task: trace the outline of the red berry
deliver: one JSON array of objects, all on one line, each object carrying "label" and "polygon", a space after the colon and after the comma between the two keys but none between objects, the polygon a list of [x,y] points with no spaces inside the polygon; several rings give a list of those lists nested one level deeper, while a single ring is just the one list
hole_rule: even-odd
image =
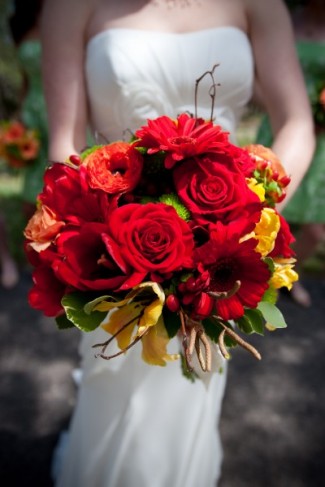
[{"label": "red berry", "polygon": [[191,292],[194,292],[196,289],[196,280],[191,276],[186,282],[186,289]]},{"label": "red berry", "polygon": [[179,311],[180,307],[180,303],[178,298],[174,294],[170,294],[167,298],[166,301],[166,305],[168,309],[172,312],[176,312]]},{"label": "red berry", "polygon": [[78,155],[71,155],[69,158],[70,162],[75,165],[80,166],[82,161],[81,160],[80,156]]}]

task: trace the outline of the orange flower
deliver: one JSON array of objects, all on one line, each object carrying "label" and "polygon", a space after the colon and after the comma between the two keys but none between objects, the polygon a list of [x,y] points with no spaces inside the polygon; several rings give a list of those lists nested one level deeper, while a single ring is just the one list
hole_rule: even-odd
[{"label": "orange flower", "polygon": [[5,131],[3,135],[3,142],[7,144],[16,142],[18,140],[24,135],[25,129],[22,123],[17,121],[13,121],[8,127]]},{"label": "orange flower", "polygon": [[29,221],[24,232],[25,237],[29,240],[29,244],[35,251],[40,252],[50,246],[52,242],[58,234],[59,230],[65,225],[64,222],[57,220],[56,215],[50,208],[43,204],[34,214]]},{"label": "orange flower", "polygon": [[131,144],[124,142],[116,142],[111,144],[101,147],[92,152],[84,159],[83,164],[87,169],[90,187],[94,189],[100,189],[110,194],[113,194],[131,191],[136,186],[140,179],[143,166],[143,160],[142,156]]},{"label": "orange flower", "polygon": [[249,153],[252,158],[256,159],[258,169],[260,165],[265,166],[265,164],[272,170],[272,174],[277,173],[280,180],[283,176],[287,176],[284,168],[280,161],[273,151],[269,148],[265,147],[260,144],[251,144],[244,147]]},{"label": "orange flower", "polygon": [[37,155],[39,148],[39,142],[40,141],[35,138],[33,138],[33,134],[29,134],[29,137],[27,137],[23,138],[19,144],[20,151],[23,159],[26,160],[34,160]]}]

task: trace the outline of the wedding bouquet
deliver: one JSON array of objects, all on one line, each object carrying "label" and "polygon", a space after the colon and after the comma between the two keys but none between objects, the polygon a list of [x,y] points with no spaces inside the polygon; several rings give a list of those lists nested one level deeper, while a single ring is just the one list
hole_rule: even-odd
[{"label": "wedding bouquet", "polygon": [[[226,132],[212,122],[184,113],[174,119],[164,116],[151,120],[133,134],[129,141],[118,141],[89,148],[80,155],[72,155],[63,163],[54,163],[46,170],[43,190],[38,198],[38,207],[25,229],[27,255],[33,267],[33,287],[28,294],[31,306],[56,319],[59,329],[75,326],[90,333],[100,326],[109,334],[107,342],[93,345],[100,349],[97,355],[105,359],[124,353],[138,342],[142,342],[142,358],[146,363],[164,366],[167,361],[181,357],[186,368],[191,372],[193,355],[196,354],[203,371],[211,369],[211,342],[225,358],[229,358],[229,348],[238,344],[260,358],[259,353],[241,335],[255,333],[263,335],[265,328],[273,329],[286,326],[284,318],[276,306],[277,289],[283,286],[290,287],[297,278],[291,245],[293,237],[285,220],[276,210],[276,204],[285,197],[285,189],[290,180],[279,161],[270,149],[257,145],[240,148],[231,143]],[[178,334],[182,349],[179,355],[168,354],[168,342]],[[109,345],[116,339],[120,352],[109,355]]]},{"label": "wedding bouquet", "polygon": [[20,168],[25,167],[33,163],[37,156],[38,155],[40,142],[36,131],[27,128],[19,121],[12,120],[14,121],[2,121],[0,124],[0,157],[12,168]]}]

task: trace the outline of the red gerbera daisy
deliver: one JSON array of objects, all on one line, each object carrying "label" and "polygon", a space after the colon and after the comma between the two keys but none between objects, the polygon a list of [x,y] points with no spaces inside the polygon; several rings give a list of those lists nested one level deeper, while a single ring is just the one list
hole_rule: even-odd
[{"label": "red gerbera daisy", "polygon": [[148,120],[148,125],[136,131],[136,137],[140,139],[135,145],[148,148],[148,153],[151,154],[161,151],[167,152],[164,166],[168,169],[172,168],[177,162],[185,158],[201,154],[207,152],[224,152],[225,148],[229,145],[228,137],[228,133],[223,131],[221,127],[213,124],[212,122],[201,119],[196,119],[187,114],[183,113],[173,120],[166,116],[160,117],[154,120]]},{"label": "red gerbera daisy", "polygon": [[[209,241],[197,249],[195,253],[195,260],[209,275],[206,288],[196,296],[197,313],[204,297],[205,309],[212,308],[206,302],[208,298],[214,302],[217,313],[223,320],[237,319],[244,314],[244,307],[256,308],[268,286],[270,275],[268,267],[261,259],[261,255],[255,251],[256,241],[252,239],[239,243],[240,236],[235,224],[226,226],[218,222],[211,231]],[[241,282],[239,289],[232,297],[216,300],[211,293],[218,293],[233,290],[237,281]],[[195,293],[195,285],[193,290]]]}]

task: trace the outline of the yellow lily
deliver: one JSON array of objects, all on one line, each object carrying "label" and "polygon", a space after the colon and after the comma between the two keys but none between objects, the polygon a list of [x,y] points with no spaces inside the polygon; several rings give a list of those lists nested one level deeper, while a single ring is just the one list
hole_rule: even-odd
[{"label": "yellow lily", "polygon": [[[166,365],[166,360],[175,360],[179,356],[167,354],[166,347],[169,341],[168,335],[163,322],[162,312],[165,300],[165,295],[163,289],[158,283],[152,282],[144,282],[135,287],[124,299],[118,302],[101,301],[94,309],[101,311],[108,311],[107,321],[101,325],[104,330],[116,337],[118,345],[121,350],[125,350],[141,338],[143,348],[143,360],[152,365]],[[137,329],[135,335],[133,336],[135,326]]]}]

